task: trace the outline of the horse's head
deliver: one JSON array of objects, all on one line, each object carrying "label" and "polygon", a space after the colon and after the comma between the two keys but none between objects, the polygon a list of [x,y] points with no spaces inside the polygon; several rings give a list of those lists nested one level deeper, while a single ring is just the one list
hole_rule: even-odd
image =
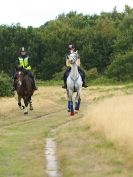
[{"label": "horse's head", "polygon": [[72,52],[68,57],[70,63],[73,64],[75,63],[78,57],[78,56],[77,52]]},{"label": "horse's head", "polygon": [[17,70],[16,73],[16,77],[17,87],[21,87],[24,77],[24,72],[20,69],[21,70]]}]

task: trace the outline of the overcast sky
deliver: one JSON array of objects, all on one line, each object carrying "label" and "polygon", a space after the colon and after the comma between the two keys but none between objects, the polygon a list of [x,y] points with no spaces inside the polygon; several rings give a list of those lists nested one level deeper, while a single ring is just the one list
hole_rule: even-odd
[{"label": "overcast sky", "polygon": [[38,27],[42,25],[46,22],[50,20],[54,20],[58,15],[64,13],[66,14],[71,11],[75,11],[78,13],[82,13],[85,15],[93,15],[94,13],[98,14],[102,12],[102,11],[107,12],[111,12],[116,5],[118,11],[121,12],[124,10],[124,5],[128,5],[133,8],[133,0],[72,0],[22,0],[0,0],[0,25],[5,24],[9,25],[19,23],[23,26],[25,27],[29,26]]}]

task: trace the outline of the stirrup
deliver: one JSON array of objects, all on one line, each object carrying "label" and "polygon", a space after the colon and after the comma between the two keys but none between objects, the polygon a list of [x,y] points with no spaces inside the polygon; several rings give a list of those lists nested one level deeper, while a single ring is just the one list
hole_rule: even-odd
[{"label": "stirrup", "polygon": [[83,84],[82,87],[86,88],[89,87],[85,84]]}]

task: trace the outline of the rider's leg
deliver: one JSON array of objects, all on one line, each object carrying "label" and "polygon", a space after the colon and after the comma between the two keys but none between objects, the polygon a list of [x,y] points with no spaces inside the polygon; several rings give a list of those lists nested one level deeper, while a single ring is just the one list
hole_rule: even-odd
[{"label": "rider's leg", "polygon": [[67,70],[66,70],[63,77],[64,83],[65,84],[61,87],[66,89],[67,88],[66,84],[67,76]]},{"label": "rider's leg", "polygon": [[29,70],[27,73],[32,79],[33,81],[33,86],[34,90],[35,90],[39,89],[37,88],[35,83],[35,79],[33,75]]},{"label": "rider's leg", "polygon": [[67,70],[65,71],[63,79],[64,79],[64,85],[61,87],[66,89],[67,87],[67,83],[66,85],[68,75],[69,75],[71,68],[67,68]]},{"label": "rider's leg", "polygon": [[87,87],[88,87],[86,84],[85,77],[86,79],[85,72],[79,67],[78,66],[78,70],[81,76],[83,82],[82,86],[86,88]]}]

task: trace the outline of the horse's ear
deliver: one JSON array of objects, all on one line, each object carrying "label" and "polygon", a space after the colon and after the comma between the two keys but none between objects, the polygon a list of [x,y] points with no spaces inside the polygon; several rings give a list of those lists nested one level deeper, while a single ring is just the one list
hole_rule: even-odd
[{"label": "horse's ear", "polygon": [[18,66],[15,66],[15,70],[18,71]]},{"label": "horse's ear", "polygon": [[15,67],[16,71],[21,70],[23,70],[23,66],[17,66]]}]

